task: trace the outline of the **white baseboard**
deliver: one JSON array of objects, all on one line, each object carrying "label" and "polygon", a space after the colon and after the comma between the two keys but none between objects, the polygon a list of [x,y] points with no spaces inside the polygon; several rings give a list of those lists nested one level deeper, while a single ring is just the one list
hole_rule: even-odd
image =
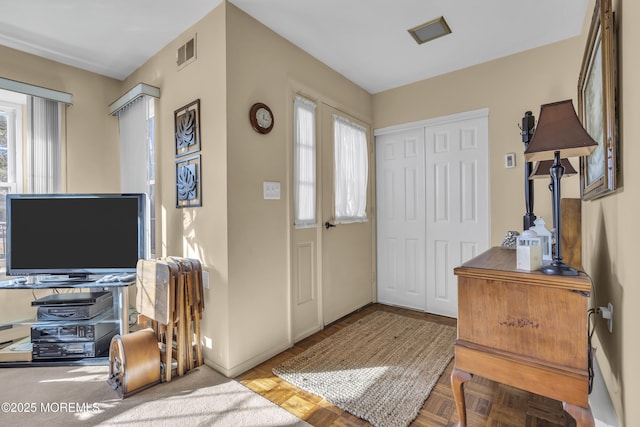
[{"label": "white baseboard", "polygon": [[254,367],[280,353],[292,347],[292,344],[287,342],[281,344],[266,351],[235,366],[228,369],[220,365],[209,359],[205,358],[203,363],[222,374],[228,378],[232,378]]},{"label": "white baseboard", "polygon": [[603,378],[596,358],[594,356],[594,375],[592,391],[589,397],[589,404],[595,420],[595,427],[619,427],[619,423],[609,394]]}]

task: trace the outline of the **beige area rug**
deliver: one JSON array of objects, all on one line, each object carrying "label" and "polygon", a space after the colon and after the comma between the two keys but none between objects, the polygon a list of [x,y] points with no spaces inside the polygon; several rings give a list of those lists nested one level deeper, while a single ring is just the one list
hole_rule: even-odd
[{"label": "beige area rug", "polygon": [[52,367],[0,368],[0,403],[2,407],[0,414],[0,426],[36,426],[40,427],[67,426],[116,426],[120,427],[157,426],[274,427],[290,426],[301,427],[310,425],[235,381],[227,378],[206,366],[201,366],[167,383],[158,384],[121,400],[107,383],[108,366],[84,366],[80,367]]},{"label": "beige area rug", "polygon": [[299,355],[275,367],[273,373],[288,382],[304,390],[324,398],[334,405],[363,419],[378,427],[405,427],[414,419],[444,370],[453,357],[453,346],[456,335],[456,328],[385,312],[375,312],[342,329]]}]

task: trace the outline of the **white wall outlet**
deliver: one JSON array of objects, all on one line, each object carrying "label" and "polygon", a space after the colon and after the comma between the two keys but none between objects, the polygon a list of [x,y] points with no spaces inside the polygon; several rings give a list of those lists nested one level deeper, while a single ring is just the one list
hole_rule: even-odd
[{"label": "white wall outlet", "polygon": [[613,313],[613,307],[612,303],[608,303],[607,307],[602,306],[598,308],[599,314],[600,314],[602,318],[607,320],[607,326],[610,333],[612,333]]},{"label": "white wall outlet", "polygon": [[280,200],[280,182],[264,181],[263,186],[263,196],[265,200]]},{"label": "white wall outlet", "polygon": [[209,287],[209,273],[206,271],[202,271],[202,278],[203,288],[208,289]]}]

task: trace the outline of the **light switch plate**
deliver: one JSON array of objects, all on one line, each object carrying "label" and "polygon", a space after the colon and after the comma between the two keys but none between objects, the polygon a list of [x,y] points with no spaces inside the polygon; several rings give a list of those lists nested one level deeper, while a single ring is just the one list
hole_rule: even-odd
[{"label": "light switch plate", "polygon": [[263,186],[263,196],[265,200],[276,200],[280,199],[280,182],[264,181]]}]

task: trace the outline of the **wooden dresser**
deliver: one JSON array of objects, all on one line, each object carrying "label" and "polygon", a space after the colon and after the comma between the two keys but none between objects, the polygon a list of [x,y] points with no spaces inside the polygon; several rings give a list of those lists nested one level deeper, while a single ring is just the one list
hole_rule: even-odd
[{"label": "wooden dresser", "polygon": [[494,247],[453,270],[458,277],[458,334],[455,346],[455,364],[451,379],[452,386],[461,426],[466,426],[466,409],[464,397],[464,382],[476,375],[563,402],[565,410],[576,419],[577,426],[595,426],[588,402],[588,342],[587,321],[588,299],[591,289],[590,279],[583,273],[577,276],[561,276],[547,275],[540,272],[527,272],[516,269],[516,250],[507,248]]}]

